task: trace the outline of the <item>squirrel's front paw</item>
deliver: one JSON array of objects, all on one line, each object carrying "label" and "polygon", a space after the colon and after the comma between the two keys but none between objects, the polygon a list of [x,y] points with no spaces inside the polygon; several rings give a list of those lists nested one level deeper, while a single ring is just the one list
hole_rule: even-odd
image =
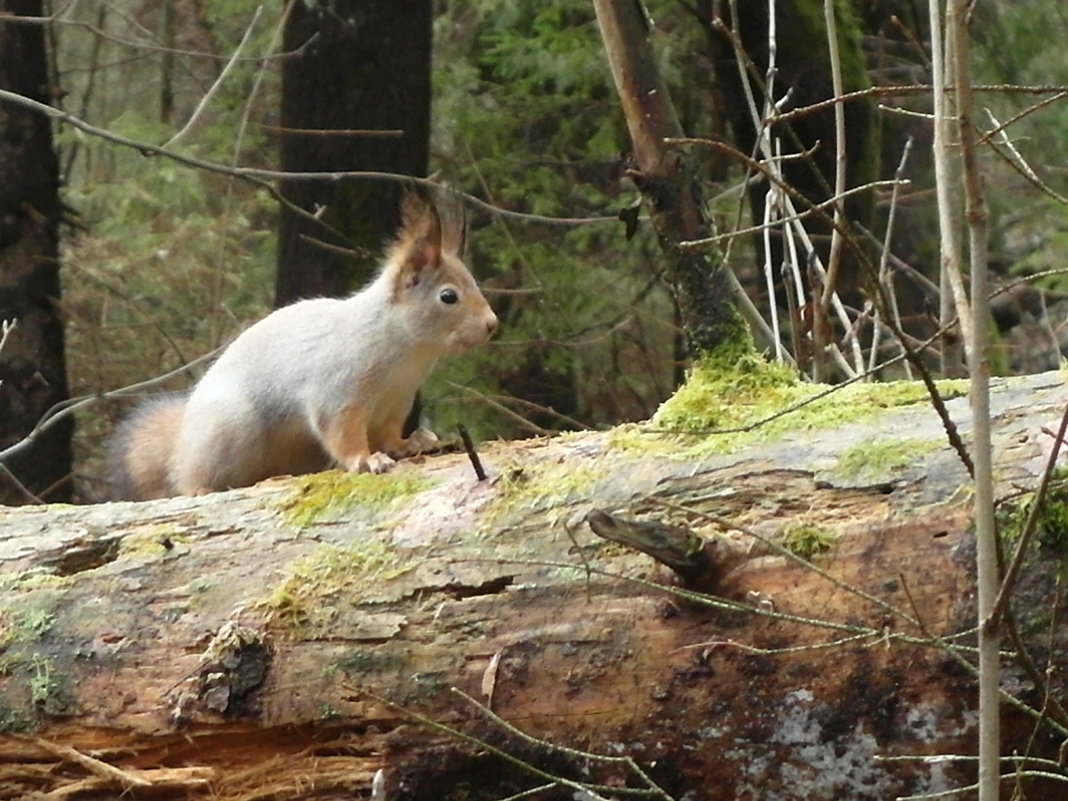
[{"label": "squirrel's front paw", "polygon": [[440,439],[431,431],[424,428],[419,428],[410,435],[403,443],[403,454],[411,456],[440,448]]},{"label": "squirrel's front paw", "polygon": [[351,472],[380,474],[388,472],[393,468],[396,463],[395,460],[385,453],[380,452],[376,452],[365,456],[360,456],[354,459],[347,465],[347,469]]}]

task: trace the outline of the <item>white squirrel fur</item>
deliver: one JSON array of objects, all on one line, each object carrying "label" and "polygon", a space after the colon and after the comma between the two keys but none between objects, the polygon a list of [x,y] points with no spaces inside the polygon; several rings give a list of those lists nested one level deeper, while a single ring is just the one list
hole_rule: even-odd
[{"label": "white squirrel fur", "polygon": [[439,357],[464,351],[487,341],[497,328],[497,319],[461,260],[462,228],[443,231],[436,208],[410,194],[404,202],[402,228],[377,277],[360,291],[344,299],[320,298],[300,301],[272,312],[236,338],[187,396],[167,396],[150,401],[119,429],[112,452],[115,495],[134,500],[178,494],[195,494],[248,485],[271,476],[312,472],[334,465],[353,471],[385,472],[397,458],[431,448],[438,439],[424,428],[403,439],[400,432],[416,393]]}]

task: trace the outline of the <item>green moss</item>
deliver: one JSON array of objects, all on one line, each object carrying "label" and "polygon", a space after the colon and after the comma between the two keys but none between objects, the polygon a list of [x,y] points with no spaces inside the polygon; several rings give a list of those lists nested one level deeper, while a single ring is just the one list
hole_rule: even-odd
[{"label": "green moss", "polygon": [[40,598],[35,596],[27,600],[22,600],[0,609],[0,649],[13,644],[37,641],[49,631],[55,622],[54,610],[56,599]]},{"label": "green moss", "polygon": [[411,563],[397,554],[407,552],[400,551],[381,539],[371,539],[352,546],[323,545],[307,556],[291,565],[287,575],[260,604],[267,610],[272,620],[293,627],[329,619],[335,612],[334,602],[343,594],[350,599],[358,598],[362,588],[375,581],[387,581],[409,571]]},{"label": "green moss", "polygon": [[150,561],[164,557],[172,551],[169,543],[180,541],[183,531],[171,525],[155,525],[144,530],[124,536],[121,541],[119,549],[119,557],[134,560]]},{"label": "green moss", "polygon": [[193,580],[189,583],[188,588],[191,595],[199,595],[209,592],[214,586],[214,582],[209,579],[202,577]]},{"label": "green moss", "polygon": [[270,621],[291,628],[296,628],[308,622],[307,617],[306,601],[299,592],[294,592],[294,588],[290,582],[286,581],[275,588],[259,605],[265,609]]},{"label": "green moss", "polygon": [[800,522],[793,522],[784,526],[779,533],[779,544],[789,552],[806,560],[810,560],[815,556],[830,549],[837,540],[838,536],[836,532],[811,524]]},{"label": "green moss", "polygon": [[6,734],[21,733],[29,731],[32,725],[32,719],[22,710],[13,708],[0,699],[0,734]]},{"label": "green moss", "polygon": [[885,480],[895,471],[906,468],[915,463],[918,456],[936,450],[942,443],[935,441],[911,439],[891,439],[882,441],[872,440],[859,443],[839,455],[836,473],[845,479],[854,482]]},{"label": "green moss", "polygon": [[755,419],[751,413],[756,408],[785,406],[803,397],[808,388],[798,382],[792,368],[770,363],[755,353],[747,353],[737,358],[709,357],[696,363],[683,386],[657,410],[651,421],[654,426],[685,430],[733,428]]},{"label": "green moss", "polygon": [[[621,428],[613,437],[612,443],[619,447],[647,447],[648,443],[635,440],[653,433],[702,435],[702,441],[684,440],[691,452],[731,453],[749,445],[777,439],[799,430],[828,428],[869,417],[886,408],[930,402],[923,383],[906,381],[849,384],[828,392],[832,387],[801,382],[791,368],[769,362],[759,355],[749,353],[733,357],[726,353],[721,356],[701,360],[694,365],[685,384],[661,406],[648,425]],[[936,383],[943,399],[967,393],[967,381],[947,381]],[[804,406],[782,413],[805,401]]]},{"label": "green moss", "polygon": [[594,487],[607,477],[606,469],[596,463],[579,466],[572,462],[533,462],[503,470],[496,484],[494,497],[481,516],[481,535],[490,538],[500,534],[511,536],[507,527],[507,520],[528,515],[531,511],[566,508],[572,501],[590,497]]},{"label": "green moss", "polygon": [[[72,696],[53,658],[40,652],[30,652],[21,654],[8,654],[0,667],[0,675],[11,676],[14,683],[8,683],[5,697],[0,700],[0,732],[23,731],[31,727],[38,711],[48,715],[60,715],[69,714],[73,703]],[[17,698],[21,706],[11,705]]]},{"label": "green moss", "polygon": [[27,683],[30,694],[30,699],[33,705],[46,711],[56,696],[59,688],[52,660],[48,657],[34,654],[31,663],[32,671]]},{"label": "green moss", "polygon": [[13,590],[57,589],[68,587],[73,578],[66,576],[60,576],[38,570],[28,570],[0,576],[0,592],[7,592]]},{"label": "green moss", "polygon": [[280,503],[286,522],[301,528],[324,520],[334,520],[357,508],[373,508],[387,506],[396,500],[422,492],[432,486],[432,482],[425,477],[414,473],[360,474],[334,470],[322,473],[304,476],[297,480],[294,494]]}]

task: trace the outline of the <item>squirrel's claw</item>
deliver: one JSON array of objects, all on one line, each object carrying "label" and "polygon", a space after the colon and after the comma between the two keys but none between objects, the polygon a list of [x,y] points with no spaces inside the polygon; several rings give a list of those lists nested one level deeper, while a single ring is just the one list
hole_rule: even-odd
[{"label": "squirrel's claw", "polygon": [[359,456],[355,458],[347,465],[347,469],[351,472],[380,474],[388,472],[393,468],[396,463],[395,460],[385,453],[380,452],[376,452],[365,456]]}]

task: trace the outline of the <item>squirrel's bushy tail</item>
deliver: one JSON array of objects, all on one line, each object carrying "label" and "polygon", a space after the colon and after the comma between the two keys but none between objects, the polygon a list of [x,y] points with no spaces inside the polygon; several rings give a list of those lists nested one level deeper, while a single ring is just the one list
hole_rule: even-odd
[{"label": "squirrel's bushy tail", "polygon": [[117,500],[146,500],[177,495],[171,479],[171,460],[185,411],[188,393],[164,394],[147,400],[120,424],[111,441],[108,460],[109,468],[110,498]]}]

